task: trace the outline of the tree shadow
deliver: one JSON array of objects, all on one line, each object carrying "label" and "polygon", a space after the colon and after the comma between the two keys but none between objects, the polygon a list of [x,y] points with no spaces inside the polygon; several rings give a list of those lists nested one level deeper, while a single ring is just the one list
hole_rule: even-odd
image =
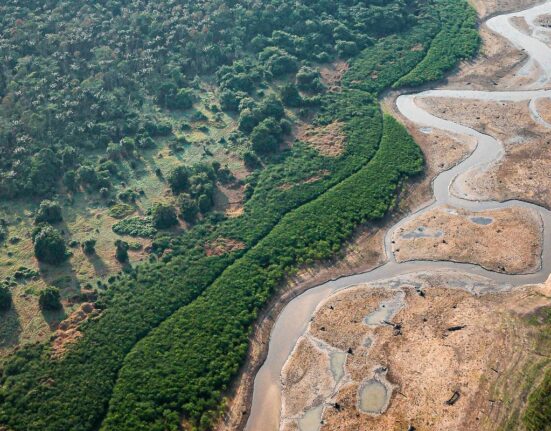
[{"label": "tree shadow", "polygon": [[9,310],[0,311],[0,348],[5,348],[14,346],[18,345],[22,329],[18,314],[13,304]]},{"label": "tree shadow", "polygon": [[67,315],[63,307],[56,310],[52,310],[42,309],[41,312],[44,319],[47,324],[52,331],[56,329],[61,321],[66,319]]},{"label": "tree shadow", "polygon": [[105,262],[100,256],[95,253],[86,256],[89,261],[92,265],[94,269],[95,275],[98,277],[104,277],[108,275],[110,270],[106,263]]}]

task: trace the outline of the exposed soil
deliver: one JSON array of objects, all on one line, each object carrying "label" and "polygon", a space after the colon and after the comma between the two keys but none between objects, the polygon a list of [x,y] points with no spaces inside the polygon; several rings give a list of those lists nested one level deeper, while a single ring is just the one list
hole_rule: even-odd
[{"label": "exposed soil", "polygon": [[484,19],[496,14],[503,13],[512,12],[520,10],[527,9],[527,8],[544,2],[541,0],[470,0],[470,2],[476,9],[481,19]]},{"label": "exposed soil", "polygon": [[339,156],[344,151],[346,137],[342,129],[342,124],[339,122],[334,122],[324,126],[317,126],[306,124],[301,125],[297,127],[296,138],[310,145],[317,150],[324,156],[335,157]]},{"label": "exposed soil", "polygon": [[243,214],[244,210],[243,204],[244,200],[244,187],[238,185],[226,186],[218,184],[214,199],[214,209],[225,213],[225,215],[231,218],[239,216]]},{"label": "exposed soil", "polygon": [[396,231],[393,238],[393,249],[397,262],[415,260],[442,260],[476,264],[493,271],[508,273],[520,273],[535,272],[540,268],[543,243],[543,226],[540,216],[535,211],[524,208],[512,208],[479,212],[474,213],[449,207],[438,207],[408,222]]},{"label": "exposed soil", "polygon": [[95,308],[95,304],[87,302],[80,305],[80,307],[76,310],[66,319],[59,324],[58,327],[53,336],[51,357],[58,358],[63,356],[69,346],[78,340],[82,335],[82,333],[79,329],[81,324],[88,319],[98,316],[101,312],[100,310]]},{"label": "exposed soil", "polygon": [[321,170],[318,175],[314,175],[304,180],[293,183],[285,183],[278,187],[279,189],[284,190],[288,190],[292,188],[297,185],[304,184],[308,184],[316,182],[322,179],[329,174],[330,174],[330,171],[326,170]]},{"label": "exposed soil", "polygon": [[[459,177],[453,184],[453,192],[462,197],[468,196],[472,199],[493,199],[501,201],[513,199],[523,199],[551,209],[551,174],[551,130],[534,121],[530,114],[527,102],[490,102],[470,100],[452,100],[445,98],[424,98],[417,101],[418,105],[431,112],[446,119],[458,122],[495,137],[504,143],[505,153],[502,159],[487,169],[476,168]],[[545,108],[541,116],[550,115]]]},{"label": "exposed soil", "polygon": [[206,256],[218,256],[235,251],[239,250],[244,249],[246,245],[242,242],[234,239],[220,237],[210,242],[205,244],[204,248]]},{"label": "exposed soil", "polygon": [[[508,295],[493,293],[494,286],[490,281],[463,274],[432,273],[412,275],[394,279],[399,284],[392,289],[381,290],[389,281],[347,289],[334,295],[320,305],[306,334],[297,345],[285,368],[295,372],[283,374],[283,398],[292,397],[294,417],[286,417],[284,430],[298,430],[297,402],[302,401],[303,411],[320,404],[324,405],[322,430],[405,430],[411,426],[421,430],[466,430],[495,429],[495,419],[509,415],[504,406],[495,405],[494,390],[499,383],[520,371],[526,364],[541,360],[541,355],[551,352],[533,351],[538,339],[538,330],[525,318],[543,306],[551,306],[551,284],[521,288]],[[388,410],[380,416],[361,413],[357,408],[359,384],[381,366],[388,370],[387,378],[395,387]],[[311,336],[327,344],[327,349],[337,349],[347,353],[342,382],[327,390],[327,359],[318,353],[311,356]],[[366,316],[379,308],[382,301],[394,296],[401,291],[405,292],[405,305],[387,324],[371,327],[362,322]],[[307,389],[303,398],[296,389],[297,385]],[[475,292],[465,292],[474,286],[478,286]]]},{"label": "exposed soil", "polygon": [[537,66],[527,62],[528,57],[524,52],[519,50],[508,41],[492,32],[483,24],[480,29],[480,35],[482,42],[480,53],[474,60],[461,63],[457,73],[447,79],[449,87],[456,89],[485,90],[494,88],[505,89],[518,89],[531,85],[539,75],[539,70]]},{"label": "exposed soil", "polygon": [[328,89],[328,91],[333,92],[339,91],[341,82],[344,75],[349,68],[349,64],[344,61],[338,61],[333,64],[329,66],[322,66],[320,69],[320,73],[323,84],[325,84]]},{"label": "exposed soil", "polygon": [[551,99],[549,98],[540,98],[535,102],[537,111],[544,121],[549,122],[547,123],[551,124]]}]

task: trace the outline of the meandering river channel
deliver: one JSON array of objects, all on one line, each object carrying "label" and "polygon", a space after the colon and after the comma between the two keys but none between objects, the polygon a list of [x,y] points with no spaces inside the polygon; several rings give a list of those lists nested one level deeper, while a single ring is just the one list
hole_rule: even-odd
[{"label": "meandering river channel", "polygon": [[[424,207],[400,221],[387,232],[385,238],[385,248],[387,263],[371,271],[334,280],[310,289],[290,302],[283,310],[273,328],[270,339],[268,356],[256,376],[251,413],[245,429],[249,431],[278,431],[281,405],[280,382],[281,371],[298,339],[304,332],[318,304],[336,291],[351,286],[389,278],[408,273],[424,271],[453,270],[486,277],[499,283],[505,289],[515,286],[545,282],[551,272],[551,212],[543,207],[517,200],[504,202],[471,200],[468,196],[457,196],[452,191],[453,182],[476,167],[484,169],[500,160],[504,153],[503,145],[491,136],[485,135],[463,125],[436,117],[417,106],[416,100],[424,97],[489,101],[528,101],[532,118],[546,127],[551,127],[537,112],[535,101],[543,97],[551,97],[551,90],[542,89],[551,79],[551,48],[540,40],[517,29],[511,22],[511,17],[523,17],[530,26],[537,26],[536,21],[537,16],[551,13],[551,2],[516,13],[500,15],[490,19],[485,23],[491,30],[507,39],[518,48],[524,50],[529,57],[528,62],[533,66],[538,65],[541,75],[527,91],[495,91],[432,90],[410,95],[402,95],[395,101],[401,114],[421,128],[437,129],[476,138],[477,147],[471,155],[453,168],[438,175],[433,182],[434,200]],[[402,225],[437,206],[448,205],[474,212],[484,210],[522,207],[534,209],[542,216],[544,230],[542,264],[538,271],[530,274],[512,275],[488,271],[476,265],[447,262],[417,261],[397,263],[392,250],[392,238],[395,231]]]}]

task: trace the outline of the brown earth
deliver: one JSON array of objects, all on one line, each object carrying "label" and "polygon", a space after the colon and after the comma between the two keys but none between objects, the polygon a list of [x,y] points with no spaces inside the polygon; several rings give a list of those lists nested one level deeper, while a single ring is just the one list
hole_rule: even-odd
[{"label": "brown earth", "polygon": [[538,4],[543,3],[543,0],[469,0],[471,4],[475,7],[481,19],[486,19],[491,16],[501,13],[519,11]]},{"label": "brown earth", "polygon": [[537,112],[539,113],[543,120],[551,124],[551,98],[541,98],[536,100],[535,104]]},{"label": "brown earth", "polygon": [[56,358],[61,358],[71,344],[77,341],[82,335],[82,333],[79,328],[83,322],[91,318],[98,316],[101,312],[100,310],[95,308],[95,304],[87,302],[80,305],[80,307],[76,310],[66,319],[60,322],[53,336],[51,357]]},{"label": "brown earth", "polygon": [[[504,157],[486,169],[474,168],[461,176],[453,183],[453,192],[459,196],[474,199],[493,199],[501,201],[516,199],[525,200],[551,209],[551,174],[551,130],[539,124],[532,119],[528,107],[528,102],[491,102],[471,100],[455,100],[444,98],[423,98],[416,101],[419,106],[440,117],[466,125],[501,140],[505,147]],[[544,109],[542,115],[549,115]]]},{"label": "brown earth", "polygon": [[[541,256],[543,245],[543,226],[541,218],[537,212],[522,207],[478,212],[474,213],[450,207],[438,207],[415,218],[399,228],[393,235],[393,251],[398,262],[417,260],[438,260],[477,264],[489,270],[507,273],[527,273],[537,271],[541,266]],[[483,218],[487,225],[476,223],[476,217]]]},{"label": "brown earth", "polygon": [[326,170],[320,170],[318,175],[314,175],[301,181],[300,181],[293,183],[285,183],[279,186],[278,188],[282,190],[288,190],[292,188],[297,185],[304,184],[308,184],[316,182],[322,179],[329,174],[330,174],[330,171]]},{"label": "brown earth", "polygon": [[[283,375],[283,396],[293,395],[295,408],[300,399],[292,387],[296,385],[321,389],[302,398],[303,412],[316,405],[324,404],[322,431],[345,430],[405,430],[412,426],[419,430],[477,430],[492,429],[521,409],[526,399],[525,395],[518,398],[519,403],[513,406],[505,403],[499,391],[520,376],[528,364],[538,363],[548,367],[551,346],[540,339],[538,327],[532,324],[530,318],[542,307],[551,307],[551,284],[518,288],[508,295],[493,292],[495,287],[491,281],[461,273],[424,273],[397,278],[400,287],[382,290],[389,283],[384,281],[345,290],[332,296],[318,307],[306,334],[297,346],[285,367],[306,370],[293,380]],[[381,366],[387,369],[387,378],[395,388],[387,411],[380,416],[361,413],[357,407],[359,384]],[[309,356],[306,349],[308,336],[325,342],[328,348],[348,352],[344,368],[344,378],[329,391],[317,379],[317,375],[326,376],[327,361]],[[405,294],[405,305],[389,322],[400,325],[399,331],[390,324],[367,326],[362,320],[383,302],[401,293]],[[299,415],[285,420],[285,431],[298,430]],[[446,404],[456,391],[460,396],[453,405]],[[478,286],[477,292],[470,292],[456,287],[467,289]],[[312,363],[317,369],[317,373],[311,370]]]},{"label": "brown earth", "polygon": [[220,237],[212,241],[205,244],[204,248],[206,256],[218,256],[235,251],[244,249],[246,245],[242,242],[234,239]]},{"label": "brown earth", "polygon": [[342,124],[339,122],[334,122],[324,126],[318,126],[306,124],[303,124],[297,127],[296,136],[297,139],[310,145],[318,151],[322,155],[330,157],[336,157],[343,153],[346,142],[346,137],[342,129]]},{"label": "brown earth", "polygon": [[241,185],[230,185],[226,186],[218,183],[214,198],[214,209],[217,211],[224,212],[226,216],[231,217],[229,218],[237,217],[243,214],[244,210],[244,187]]},{"label": "brown earth", "polygon": [[333,92],[339,91],[341,82],[344,75],[349,68],[349,64],[344,61],[339,61],[327,66],[322,66],[320,69],[320,73],[322,81],[328,89],[328,91]]}]

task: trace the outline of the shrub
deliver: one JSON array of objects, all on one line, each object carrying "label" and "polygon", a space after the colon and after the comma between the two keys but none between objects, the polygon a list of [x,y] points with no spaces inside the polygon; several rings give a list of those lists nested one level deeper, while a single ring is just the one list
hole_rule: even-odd
[{"label": "shrub", "polygon": [[160,229],[165,229],[173,226],[178,224],[178,222],[174,208],[171,206],[159,203],[152,207],[151,212],[152,223],[155,228]]},{"label": "shrub", "polygon": [[170,187],[172,191],[176,194],[184,191],[188,189],[189,185],[190,168],[182,165],[173,169],[168,175],[167,180]]},{"label": "shrub", "polygon": [[180,213],[182,217],[186,222],[191,223],[195,221],[198,213],[199,213],[199,209],[197,204],[195,200],[188,194],[181,194],[178,199],[179,203]]},{"label": "shrub", "polygon": [[59,289],[55,287],[49,286],[44,289],[40,291],[39,298],[39,303],[40,307],[44,310],[57,310],[61,308],[60,295]]},{"label": "shrub", "polygon": [[61,208],[58,202],[47,200],[43,200],[40,205],[35,217],[35,223],[40,223],[44,222],[49,223],[57,223],[62,221],[62,215]]},{"label": "shrub", "polygon": [[112,230],[116,233],[120,235],[126,235],[138,237],[149,238],[153,237],[157,232],[156,228],[153,226],[152,222],[151,217],[143,217],[135,216],[133,217],[129,217],[120,221],[113,225]]},{"label": "shrub", "polygon": [[82,243],[83,252],[88,255],[91,255],[95,253],[96,240],[94,239],[87,239]]},{"label": "shrub", "polygon": [[37,259],[42,262],[54,265],[57,265],[64,261],[67,257],[66,245],[64,239],[58,231],[49,225],[43,225],[36,228],[33,234],[34,252]]},{"label": "shrub", "polygon": [[110,207],[108,212],[110,216],[119,219],[121,219],[131,214],[135,211],[135,208],[130,205],[122,203],[118,203]]}]

